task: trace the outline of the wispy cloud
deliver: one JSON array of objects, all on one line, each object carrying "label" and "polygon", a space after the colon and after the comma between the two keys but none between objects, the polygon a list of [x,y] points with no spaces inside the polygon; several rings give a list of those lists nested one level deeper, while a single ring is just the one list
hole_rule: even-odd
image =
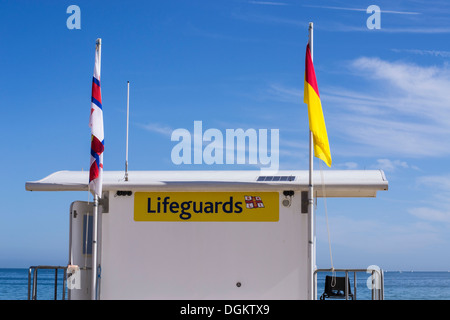
[{"label": "wispy cloud", "polygon": [[421,219],[430,221],[439,222],[450,223],[450,212],[448,209],[447,211],[426,207],[420,207],[416,208],[412,208],[408,210],[409,213]]},{"label": "wispy cloud", "polygon": [[358,168],[359,167],[358,163],[354,162],[346,162],[339,164],[339,163],[335,165],[337,168],[343,168],[349,170],[354,170]]},{"label": "wispy cloud", "polygon": [[[327,6],[323,6],[307,5],[303,5],[304,7],[317,8],[335,10],[354,11],[362,11],[367,12],[367,8],[351,8],[345,7]],[[381,13],[398,14],[417,15],[422,13],[419,12],[404,11],[388,10],[384,10],[380,9]]]},{"label": "wispy cloud", "polygon": [[165,136],[169,136],[170,137],[174,129],[168,126],[159,124],[160,123],[150,123],[146,124],[138,124],[138,126],[148,131],[157,133]]},{"label": "wispy cloud", "polygon": [[390,49],[394,52],[399,53],[407,53],[421,55],[427,55],[432,56],[445,58],[449,58],[450,56],[450,51],[434,50],[413,49],[412,49]]},{"label": "wispy cloud", "polygon": [[278,84],[273,83],[275,84],[270,84],[267,90],[267,94],[273,99],[277,100],[278,101],[286,102],[298,104],[298,103],[303,101],[303,91],[296,88],[288,87]]},{"label": "wispy cloud", "polygon": [[418,187],[424,189],[428,190],[432,190],[432,198],[429,199],[434,206],[439,205],[444,208],[450,213],[450,175],[443,173],[439,175],[424,176],[417,179],[417,183]]},{"label": "wispy cloud", "polygon": [[404,27],[386,25],[382,24],[380,29],[373,30],[369,30],[366,26],[361,24],[357,25],[353,25],[350,23],[335,22],[332,21],[315,26],[316,28],[324,31],[333,32],[366,32],[389,33],[404,33],[427,34],[446,34],[450,33],[450,27],[444,26],[431,26],[423,23],[420,27],[412,26],[402,26]]},{"label": "wispy cloud", "polygon": [[414,216],[423,220],[438,222],[450,223],[450,175],[447,174],[424,176],[417,179],[417,186],[422,189],[430,190],[431,196],[427,199],[422,199],[423,206],[408,209],[408,212]]},{"label": "wispy cloud", "polygon": [[322,98],[329,104],[334,105],[333,110],[340,109],[339,113],[334,116],[332,121],[326,122],[332,124],[333,128],[352,142],[367,147],[359,152],[367,152],[371,155],[389,154],[398,156],[427,157],[438,157],[450,155],[450,140],[439,138],[450,135],[450,128],[447,123],[450,118],[450,110],[448,106],[450,99],[450,71],[445,67],[426,67],[400,62],[390,62],[375,58],[360,58],[351,62],[349,66],[356,77],[367,81],[367,85],[363,89],[355,90],[344,88],[340,91],[334,87],[330,93],[325,89],[326,95]]},{"label": "wispy cloud", "polygon": [[268,14],[248,13],[236,12],[231,15],[233,19],[236,19],[253,23],[263,23],[268,24],[285,25],[297,27],[296,26],[304,27],[308,25],[309,21],[303,20],[293,19],[280,16],[272,15]]},{"label": "wispy cloud", "polygon": [[[421,185],[427,187],[439,187],[439,190],[448,192],[450,196],[450,176],[448,175],[433,175],[431,176],[424,176],[419,178],[418,181],[419,185]],[[448,199],[450,205],[450,197],[446,198]]]},{"label": "wispy cloud", "polygon": [[[450,70],[445,67],[423,67],[418,65],[399,62],[390,62],[375,58],[367,58],[363,57],[355,60],[351,63],[351,67],[355,68],[356,72],[374,84],[380,85],[376,91],[370,94],[376,98],[382,98],[385,102],[383,105],[384,109],[390,112],[396,112],[404,115],[421,117],[416,119],[423,123],[423,119],[427,119],[441,124],[440,128],[446,129],[450,115],[450,110],[448,107],[448,102],[450,98],[450,93],[448,89],[450,85]],[[400,118],[403,121],[408,119]]]},{"label": "wispy cloud", "polygon": [[[368,29],[365,24],[358,21],[358,25],[346,20],[342,22],[337,15],[337,19],[326,20],[316,25],[316,29],[332,32],[368,32],[391,33],[435,34],[446,34],[450,33],[450,28],[447,23],[446,10],[435,11],[431,4],[423,7],[424,12],[404,10],[391,10],[380,8],[380,14],[402,15],[405,17],[392,24],[382,24],[381,28],[374,31]],[[249,14],[235,13],[234,17],[248,22],[281,24],[304,27],[310,21],[300,21],[283,17],[271,15]],[[369,8],[359,8],[332,6],[314,5],[305,5],[302,7],[330,10],[371,13],[366,11]],[[274,6],[288,6],[289,4],[284,2],[266,1],[248,1],[252,4]],[[429,17],[433,17],[432,21]]]},{"label": "wispy cloud", "polygon": [[408,33],[429,34],[445,34],[450,33],[450,28],[448,27],[435,27],[429,26],[431,27],[425,26],[427,27],[396,27],[392,28],[388,27],[389,28],[381,27],[383,28],[376,30],[380,32],[393,33]]},{"label": "wispy cloud", "polygon": [[[348,20],[342,21],[341,16],[337,15],[329,20],[317,25],[319,29],[331,32],[366,32],[389,33],[435,34],[446,34],[450,33],[450,28],[447,22],[447,8],[444,8],[440,11],[435,11],[432,4],[428,4],[421,7],[421,12],[409,10],[388,10],[381,6],[380,11],[381,16],[387,14],[404,16],[395,20],[390,19],[388,23],[381,22],[381,28],[375,31],[367,29],[366,25],[358,20],[357,24]],[[331,6],[310,5],[303,5],[304,7],[328,10],[363,12],[371,15],[372,12],[367,12],[367,8],[358,8]]]},{"label": "wispy cloud", "polygon": [[286,3],[281,2],[265,1],[250,1],[248,2],[252,4],[263,5],[280,6],[284,6],[288,4]]},{"label": "wispy cloud", "polygon": [[396,171],[399,169],[412,169],[416,170],[420,169],[416,166],[408,164],[406,161],[398,160],[383,159],[379,159],[378,158],[377,163],[374,167],[374,168],[381,169],[385,171],[392,172]]},{"label": "wispy cloud", "polygon": [[[450,155],[450,140],[440,138],[450,136],[450,128],[447,123],[450,118],[449,102],[450,98],[450,71],[445,65],[440,67],[435,66],[427,67],[401,62],[391,62],[375,58],[362,57],[351,61],[348,66],[350,73],[355,77],[345,86],[320,86],[322,103],[326,106],[324,112],[328,114],[327,127],[331,140],[337,135],[342,145],[336,151],[343,155],[357,155],[395,157],[402,160],[406,157],[441,157]],[[303,93],[302,88],[290,87],[279,84],[271,84],[266,91],[266,95],[272,99],[297,105],[301,103]],[[387,170],[395,170],[407,165],[411,169],[419,169],[400,160],[388,160],[384,159],[377,165],[384,165]],[[360,89],[355,89],[362,83],[366,84]]]}]

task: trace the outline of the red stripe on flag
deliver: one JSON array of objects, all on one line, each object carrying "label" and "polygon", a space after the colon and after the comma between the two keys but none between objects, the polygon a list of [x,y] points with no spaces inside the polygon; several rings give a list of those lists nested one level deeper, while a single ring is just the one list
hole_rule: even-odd
[{"label": "red stripe on flag", "polygon": [[101,97],[101,90],[100,86],[98,86],[94,81],[92,84],[92,97],[97,100],[100,104],[102,104]]},{"label": "red stripe on flag", "polygon": [[104,146],[98,139],[98,138],[92,135],[91,148],[95,153],[100,154],[104,151]]},{"label": "red stripe on flag", "polygon": [[309,46],[309,44],[308,43],[306,51],[305,66],[305,80],[314,90],[319,98],[320,98],[317,82],[313,63]]},{"label": "red stripe on flag", "polygon": [[99,171],[98,164],[95,162],[93,162],[90,168],[89,181],[91,181],[99,177]]}]

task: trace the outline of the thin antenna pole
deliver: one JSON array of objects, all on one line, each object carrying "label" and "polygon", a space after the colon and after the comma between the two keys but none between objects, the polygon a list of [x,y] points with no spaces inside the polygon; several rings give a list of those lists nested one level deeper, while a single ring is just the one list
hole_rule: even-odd
[{"label": "thin antenna pole", "polygon": [[128,181],[128,146],[129,128],[129,81],[127,81],[127,122],[126,141],[126,151],[125,170],[125,181]]},{"label": "thin antenna pole", "polygon": [[[310,299],[313,300],[315,299],[314,294],[315,291],[314,284],[315,258],[314,253],[314,212],[313,177],[313,157],[314,153],[313,134],[310,129],[309,136],[309,186],[308,209],[308,222],[309,226],[308,239],[309,269],[309,277],[310,281],[309,286],[309,291]],[[309,24],[309,46],[311,54],[311,60],[313,60],[313,24],[311,21]]]}]

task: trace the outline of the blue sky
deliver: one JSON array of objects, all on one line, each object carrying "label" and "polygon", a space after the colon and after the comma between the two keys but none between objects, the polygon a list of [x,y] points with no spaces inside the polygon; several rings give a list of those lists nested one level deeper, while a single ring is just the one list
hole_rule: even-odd
[{"label": "blue sky", "polygon": [[[302,102],[305,48],[308,38],[308,22],[314,22],[314,62],[329,137],[334,169],[383,169],[390,183],[388,192],[380,192],[376,199],[327,199],[334,267],[362,267],[377,265],[386,270],[450,270],[450,175],[447,164],[450,156],[450,24],[448,20],[450,5],[445,1],[261,1],[239,0],[193,1],[163,1],[1,1],[0,6],[0,88],[3,183],[1,187],[0,236],[0,267],[24,267],[41,264],[66,264],[68,253],[69,206],[72,201],[89,199],[87,192],[42,193],[25,191],[25,182],[40,179],[58,170],[88,170],[90,134],[88,126],[95,40],[102,37],[102,92],[105,127],[105,170],[122,170],[124,166],[126,119],[126,81],[131,82],[129,168],[135,170],[250,169],[246,166],[173,165],[170,155],[174,144],[169,135],[177,127],[193,131],[194,120],[202,120],[204,128],[280,129],[280,169],[308,169],[308,126],[306,105]],[[317,264],[321,269],[330,266],[323,200],[319,200],[317,206]],[[68,30],[66,8],[73,3],[81,8],[81,29]],[[367,7],[374,4],[381,8],[381,29],[367,29]],[[314,167],[321,168],[317,158]]]}]

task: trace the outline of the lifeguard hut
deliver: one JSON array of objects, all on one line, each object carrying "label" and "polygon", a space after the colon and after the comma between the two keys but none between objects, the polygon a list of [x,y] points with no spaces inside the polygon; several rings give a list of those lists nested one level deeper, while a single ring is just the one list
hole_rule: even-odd
[{"label": "lifeguard hut", "polygon": [[[94,274],[92,263],[92,226],[93,202],[76,201],[71,204],[68,217],[70,221],[68,257],[69,274],[68,285],[68,299],[91,299],[94,290],[96,299],[314,299],[314,289],[315,244],[308,219],[308,171],[280,171],[275,175],[261,175],[261,171],[130,171],[126,181],[121,171],[104,171],[103,176],[103,195],[98,207],[98,263]],[[382,170],[324,170],[322,174],[327,197],[375,197],[378,191],[387,190],[389,185]],[[60,171],[38,181],[26,182],[26,191],[88,191],[88,172]],[[315,197],[323,197],[322,188],[315,188]]]}]

